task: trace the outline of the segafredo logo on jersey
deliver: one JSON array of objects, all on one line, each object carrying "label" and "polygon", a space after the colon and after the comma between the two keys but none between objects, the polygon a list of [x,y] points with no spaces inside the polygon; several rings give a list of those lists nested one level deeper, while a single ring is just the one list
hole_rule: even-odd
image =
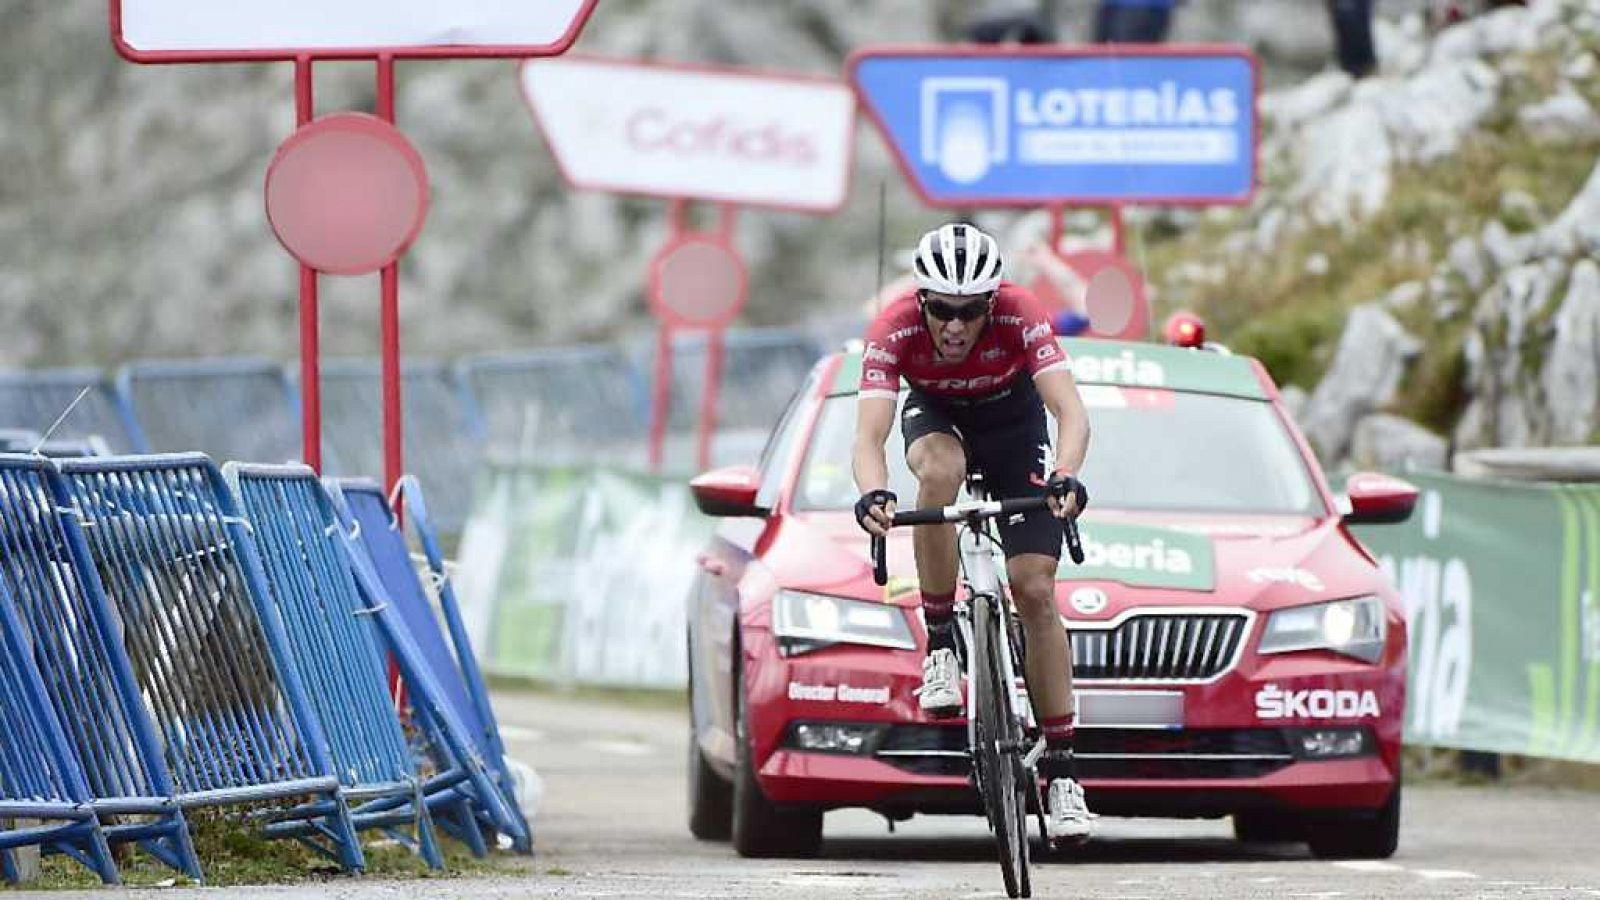
[{"label": "segafredo logo on jersey", "polygon": [[1269,720],[1284,719],[1341,719],[1376,718],[1382,715],[1375,691],[1337,690],[1327,689],[1285,690],[1275,683],[1268,683],[1255,694],[1256,714],[1259,719]]},{"label": "segafredo logo on jersey", "polygon": [[787,688],[788,699],[821,702],[833,702],[876,705],[886,705],[890,698],[890,690],[887,686],[877,687],[862,687],[841,683],[837,685],[817,685],[791,681]]},{"label": "segafredo logo on jersey", "polygon": [[1092,383],[1107,383],[1146,387],[1161,387],[1167,385],[1167,374],[1164,366],[1153,360],[1138,358],[1132,351],[1125,350],[1111,356],[1078,353],[1072,356],[1071,365],[1074,377],[1081,381]]},{"label": "segafredo logo on jersey", "polygon": [[899,362],[898,356],[884,349],[878,343],[868,343],[864,351],[863,360],[868,363],[875,362],[893,365]]},{"label": "segafredo logo on jersey", "polygon": [[1052,335],[1053,331],[1050,325],[1046,323],[1040,323],[1026,328],[1022,332],[1021,336],[1024,347],[1030,346],[1037,341],[1047,338]]}]

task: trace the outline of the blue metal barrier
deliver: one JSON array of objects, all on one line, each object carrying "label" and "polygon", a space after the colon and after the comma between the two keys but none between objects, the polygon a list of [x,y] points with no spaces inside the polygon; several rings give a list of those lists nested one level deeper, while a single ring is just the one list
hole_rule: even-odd
[{"label": "blue metal barrier", "polygon": [[280,365],[271,361],[244,359],[133,362],[118,372],[118,391],[143,428],[149,452],[201,451],[215,459],[272,462],[299,460],[303,451],[297,398]]},{"label": "blue metal barrier", "polygon": [[18,880],[17,866],[11,856],[12,848],[28,845],[67,854],[97,873],[106,885],[121,882],[105,836],[90,801],[89,788],[49,699],[33,657],[32,645],[4,582],[0,579],[0,723],[0,821],[11,818],[46,820],[56,824],[40,827],[0,829],[0,872],[9,882]]},{"label": "blue metal barrier", "polygon": [[[453,790],[475,808],[481,818],[508,837],[519,852],[532,853],[531,832],[517,807],[498,741],[490,747],[483,737],[490,726],[484,722],[437,622],[409,554],[404,535],[397,528],[381,490],[375,483],[338,481],[329,486],[343,521],[355,533],[349,543],[353,568],[368,605],[373,608],[390,641],[429,743],[427,750],[441,770],[457,769],[468,777]],[[440,815],[454,833],[474,830],[471,822],[455,821]]]},{"label": "blue metal barrier", "polygon": [[[402,386],[405,464],[440,502],[440,523],[454,532],[464,524],[471,505],[473,480],[483,453],[483,431],[447,368],[436,363],[418,362],[404,365]],[[377,361],[347,360],[324,363],[321,375],[325,474],[347,477],[385,478],[382,436],[382,387]]]},{"label": "blue metal barrier", "polygon": [[137,840],[157,858],[199,880],[201,873],[182,809],[172,801],[176,794],[151,714],[145,705],[123,641],[123,626],[110,605],[77,517],[72,514],[51,462],[37,457],[0,456],[0,575],[31,638],[32,653],[71,752],[81,764],[95,809],[100,813],[154,817],[154,821],[115,825],[105,830],[111,842]]},{"label": "blue metal barrier", "polygon": [[[143,452],[150,449],[129,409],[112,390],[98,370],[84,368],[0,373],[0,427],[25,429],[44,434],[71,406],[71,411],[55,429],[51,438],[84,441],[101,438],[109,451],[118,453]],[[74,401],[86,387],[89,391],[73,406]]]},{"label": "blue metal barrier", "polygon": [[643,463],[648,422],[646,386],[631,361],[616,348],[605,346],[575,346],[475,358],[459,363],[459,378],[472,398],[491,453],[514,458],[536,458],[549,461]]},{"label": "blue metal barrier", "polygon": [[[747,328],[726,332],[712,464],[754,463],[783,410],[823,352],[813,335],[804,331],[778,328]],[[691,471],[695,466],[696,443],[692,438],[697,429],[708,347],[704,332],[687,332],[674,339],[673,370],[664,471]],[[639,346],[640,367],[643,371],[654,372],[655,343]]]},{"label": "blue metal barrier", "polygon": [[[443,551],[432,523],[422,485],[414,478],[406,475],[399,483],[400,497],[413,531],[423,549],[424,557],[433,580],[440,614],[445,624],[459,677],[470,701],[470,715],[464,716],[474,730],[480,748],[500,774],[502,787],[510,794],[514,783],[505,761],[506,751],[490,701],[486,683],[474,652],[446,566]],[[346,495],[347,499],[354,498],[355,507],[377,510],[375,502],[384,499],[379,495],[374,495],[370,486],[357,485]],[[416,623],[413,630],[420,630],[425,622]],[[436,664],[442,666],[445,661],[437,659]]]},{"label": "blue metal barrier", "polygon": [[[358,807],[354,815],[359,828],[383,828],[406,823],[414,828],[416,840],[404,839],[433,869],[443,866],[419,780],[389,694],[380,651],[336,532],[338,526],[328,498],[314,471],[304,466],[246,466],[230,462],[223,474],[234,488],[249,519],[275,603],[282,615],[292,656],[331,745],[332,756],[349,802],[398,796],[408,804],[381,816],[364,817]],[[276,828],[280,834],[303,830],[291,826]]]},{"label": "blue metal barrier", "polygon": [[364,863],[324,735],[289,652],[283,623],[270,599],[256,548],[219,470],[201,453],[162,456],[59,461],[52,482],[59,502],[81,520],[89,554],[120,620],[123,638],[139,687],[157,724],[181,807],[317,797],[265,816],[267,820],[312,822],[322,841],[303,838],[307,844],[355,871]]}]

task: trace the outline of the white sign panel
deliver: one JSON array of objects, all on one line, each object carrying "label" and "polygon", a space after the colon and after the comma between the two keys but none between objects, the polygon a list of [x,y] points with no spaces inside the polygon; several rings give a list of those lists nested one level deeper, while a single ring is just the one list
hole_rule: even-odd
[{"label": "white sign panel", "polygon": [[818,212],[836,210],[845,200],[853,146],[855,99],[844,82],[565,57],[525,62],[521,73],[525,94],[566,178],[577,187],[668,197],[679,197]]},{"label": "white sign panel", "polygon": [[120,11],[121,39],[134,53],[247,53],[277,50],[330,50],[360,48],[495,47],[541,47],[562,42],[595,0],[319,0],[113,0],[113,16]]}]

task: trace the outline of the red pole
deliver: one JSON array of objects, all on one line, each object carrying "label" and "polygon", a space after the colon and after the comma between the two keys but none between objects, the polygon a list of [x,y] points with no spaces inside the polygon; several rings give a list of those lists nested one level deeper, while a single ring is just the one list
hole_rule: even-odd
[{"label": "red pole", "polygon": [[705,370],[705,384],[702,395],[702,406],[700,416],[698,441],[699,445],[698,458],[699,469],[706,472],[711,466],[712,442],[717,422],[717,408],[723,364],[725,328],[718,327],[707,331],[707,358]]},{"label": "red pole", "polygon": [[1126,241],[1123,211],[1123,205],[1114,203],[1110,207],[1110,212],[1113,230],[1113,250],[1118,257],[1125,257],[1126,247]]},{"label": "red pole", "polygon": [[[395,498],[393,511],[397,524],[402,522],[403,509],[395,487],[403,474],[401,385],[398,268],[398,260],[381,269],[380,329],[385,493]],[[393,125],[395,121],[393,57],[381,54],[377,59],[376,116]],[[406,710],[408,697],[396,659],[391,655],[388,661],[389,684],[396,709]]]},{"label": "red pole", "polygon": [[[381,336],[385,491],[391,493],[403,474],[402,414],[398,262],[393,262],[381,271]],[[395,122],[393,56],[379,55],[377,62],[377,116],[391,124]],[[401,515],[397,502],[396,515]]]},{"label": "red pole", "polygon": [[663,446],[669,412],[670,395],[669,391],[672,372],[672,328],[663,321],[658,327],[658,337],[652,393],[652,403],[649,442],[649,464],[652,472],[659,473],[663,463]]},{"label": "red pole", "polygon": [[1047,207],[1050,216],[1049,243],[1049,249],[1051,253],[1059,257],[1061,253],[1061,243],[1064,227],[1064,208],[1059,205],[1051,205]]},{"label": "red pole", "polygon": [[[318,272],[303,262],[300,266],[300,349],[303,457],[307,465],[320,474],[322,470],[320,448],[320,423],[321,419]],[[296,128],[306,125],[314,116],[312,61],[307,55],[296,58]]]}]

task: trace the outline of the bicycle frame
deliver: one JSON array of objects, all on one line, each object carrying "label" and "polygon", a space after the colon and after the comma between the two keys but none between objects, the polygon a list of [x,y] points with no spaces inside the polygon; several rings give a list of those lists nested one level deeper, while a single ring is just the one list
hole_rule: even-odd
[{"label": "bicycle frame", "polygon": [[[956,602],[955,615],[962,646],[969,656],[975,644],[973,631],[974,603],[992,602],[997,620],[1008,625],[999,629],[1001,679],[1007,691],[1008,706],[1021,714],[1025,731],[1037,731],[1037,723],[1031,702],[1017,687],[1019,673],[1015,670],[1015,661],[1019,655],[1013,641],[1009,607],[999,580],[994,555],[999,545],[986,525],[975,526],[963,522],[958,528],[958,548],[965,595]],[[1045,740],[1039,735],[1023,758],[1023,765],[1031,773],[1036,771],[1037,762],[1045,751]],[[970,694],[964,698],[969,752],[977,742]]]}]

